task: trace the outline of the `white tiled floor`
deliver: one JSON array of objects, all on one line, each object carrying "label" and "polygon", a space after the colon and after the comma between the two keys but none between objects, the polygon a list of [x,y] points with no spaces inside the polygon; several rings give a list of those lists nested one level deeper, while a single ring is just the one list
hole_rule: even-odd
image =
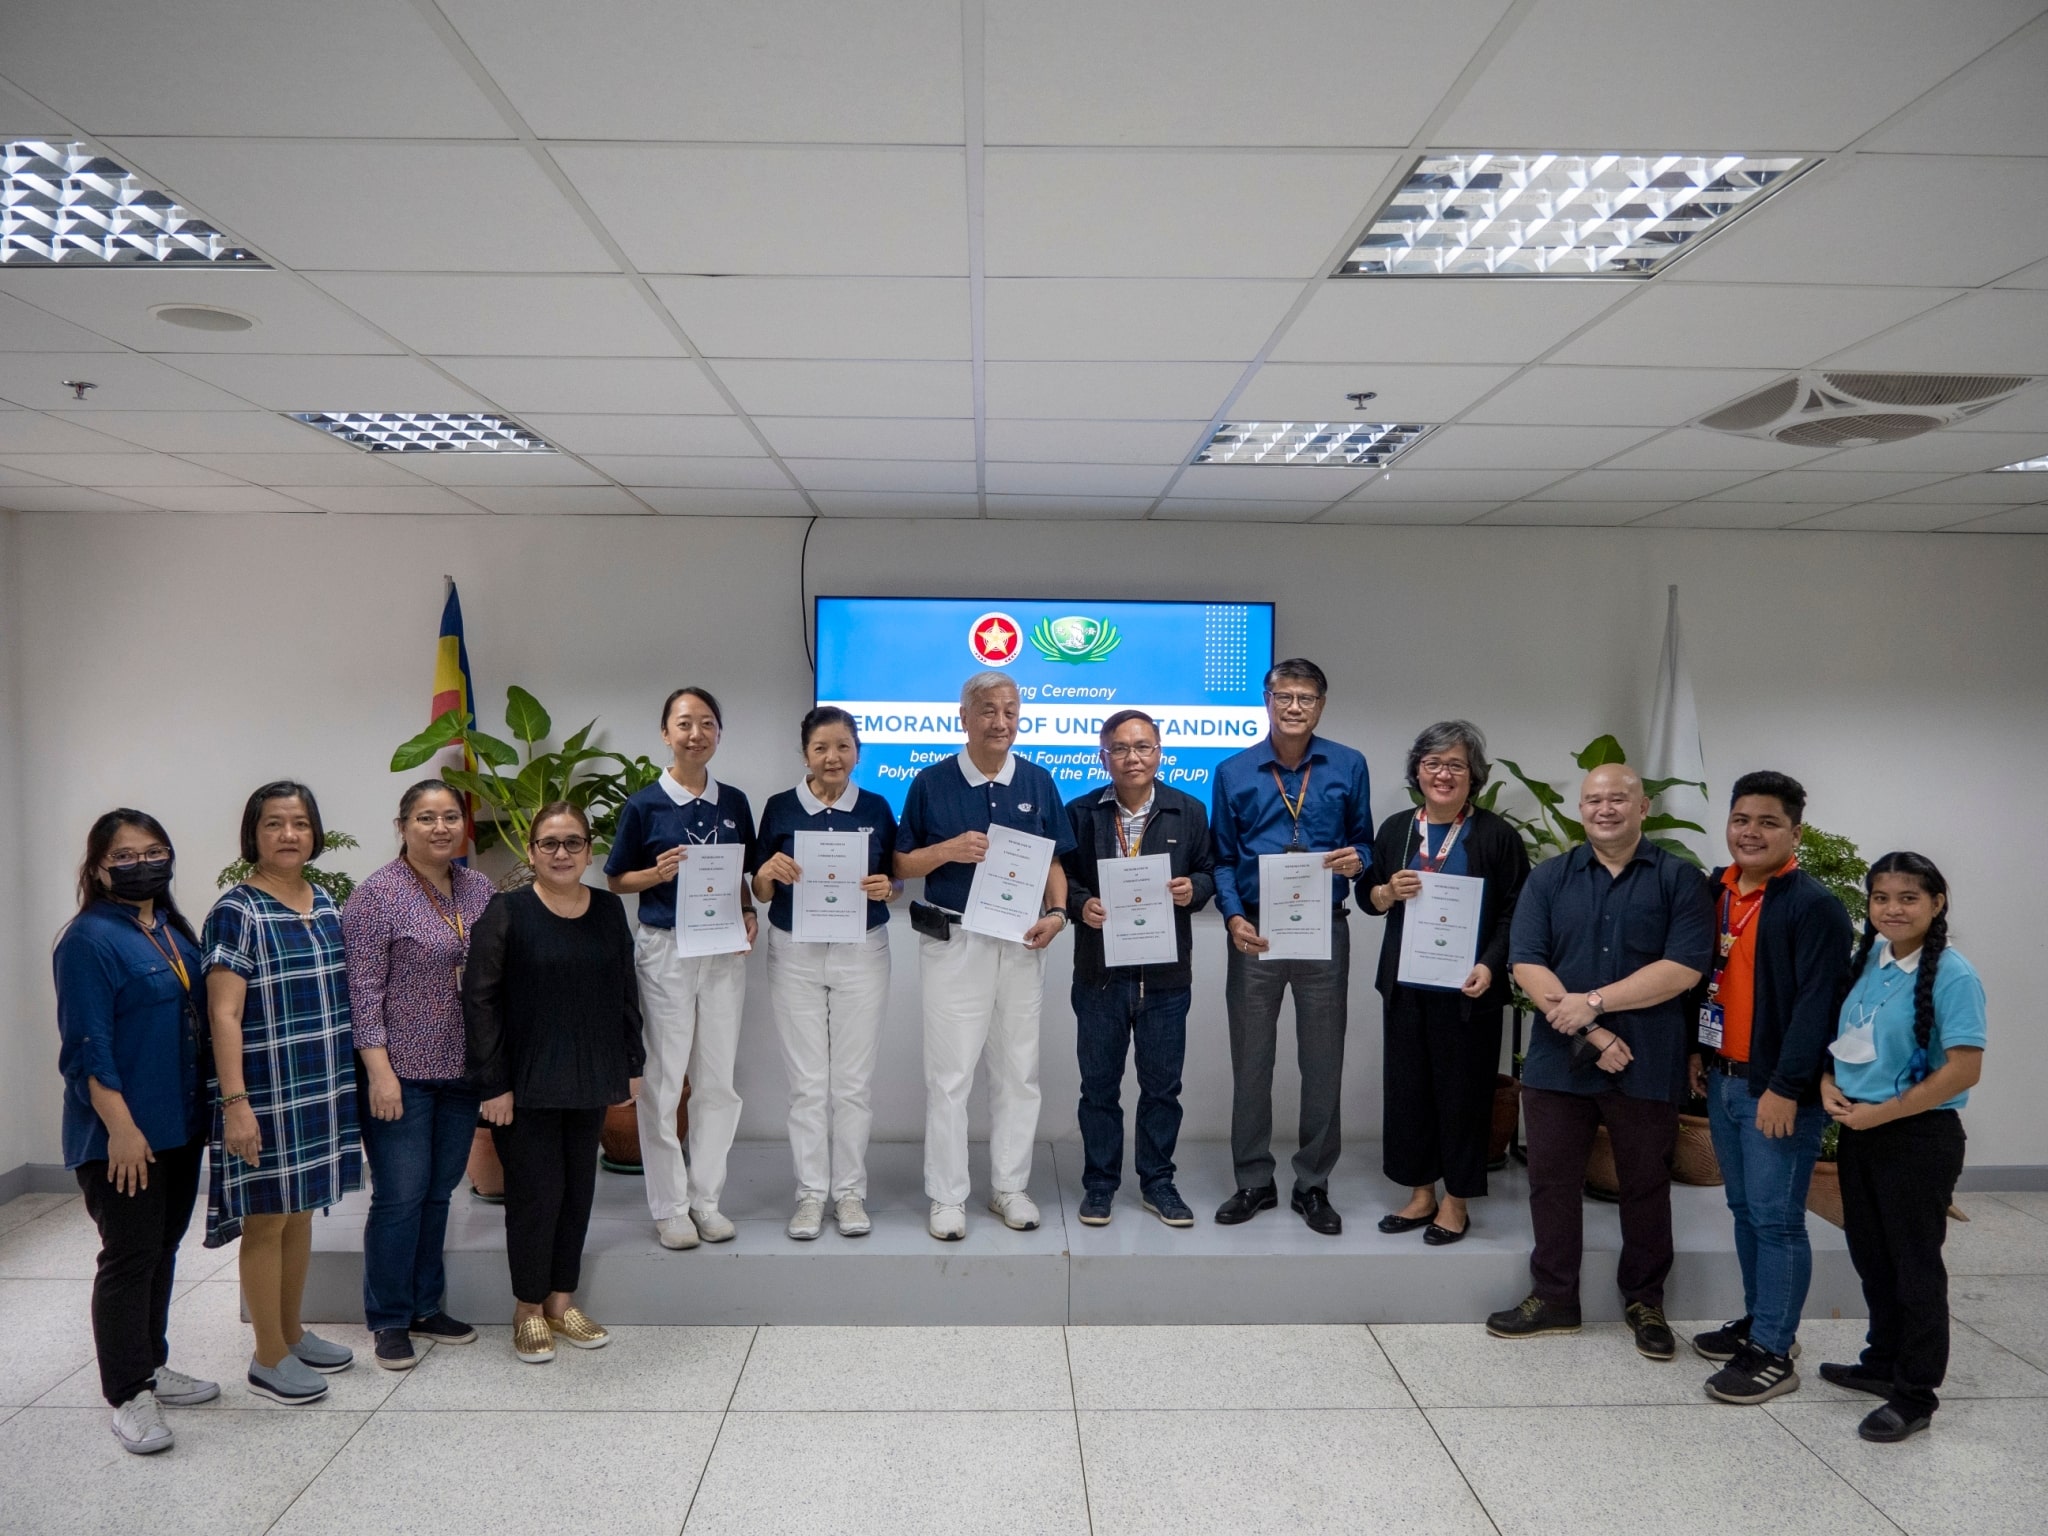
[{"label": "white tiled floor", "polygon": [[[619,1327],[612,1348],[526,1368],[510,1357],[505,1328],[486,1328],[478,1345],[434,1350],[403,1377],[358,1364],[318,1410],[294,1414],[238,1390],[249,1335],[239,1320],[232,1251],[187,1246],[171,1328],[175,1362],[227,1385],[220,1403],[172,1413],[177,1449],[146,1461],[120,1452],[99,1402],[87,1310],[96,1237],[76,1197],[31,1195],[0,1207],[0,1307],[10,1347],[0,1378],[0,1533],[431,1533],[900,1533],[1375,1532],[1689,1536],[1767,1530],[2031,1536],[2042,1529],[2048,1476],[2048,1196],[1973,1194],[1949,1238],[1955,1350],[1936,1428],[1901,1448],[1869,1447],[1853,1431],[1870,1401],[1827,1387],[1810,1368],[1802,1391],[1754,1411],[1710,1403],[1700,1361],[1642,1362],[1617,1325],[1511,1346],[1470,1325],[988,1328]],[[1851,1357],[1862,1334],[1856,1321],[1809,1321],[1802,1332],[1806,1363]],[[368,1353],[362,1329],[322,1324],[319,1331]]]}]

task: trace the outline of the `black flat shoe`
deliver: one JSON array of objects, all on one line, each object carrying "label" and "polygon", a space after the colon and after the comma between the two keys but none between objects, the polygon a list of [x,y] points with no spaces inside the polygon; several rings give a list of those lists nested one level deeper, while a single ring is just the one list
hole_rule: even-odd
[{"label": "black flat shoe", "polygon": [[1277,1186],[1270,1184],[1259,1189],[1240,1188],[1218,1208],[1214,1220],[1221,1225],[1232,1225],[1246,1222],[1260,1211],[1277,1208],[1278,1203]]},{"label": "black flat shoe", "polygon": [[1447,1229],[1433,1222],[1428,1225],[1423,1234],[1423,1241],[1430,1246],[1445,1246],[1462,1241],[1468,1234],[1471,1228],[1471,1220],[1468,1215],[1466,1226],[1457,1230]]},{"label": "black flat shoe", "polygon": [[1438,1212],[1436,1207],[1422,1216],[1410,1217],[1392,1213],[1381,1217],[1377,1224],[1377,1231],[1389,1235],[1399,1235],[1433,1223]]},{"label": "black flat shoe", "polygon": [[1291,1208],[1300,1215],[1311,1230],[1322,1235],[1339,1235],[1342,1229],[1341,1217],[1330,1205],[1325,1190],[1318,1188],[1294,1192],[1291,1201]]},{"label": "black flat shoe", "polygon": [[1928,1428],[1931,1422],[1931,1415],[1909,1414],[1888,1403],[1874,1410],[1862,1420],[1858,1427],[1858,1434],[1862,1439],[1875,1443],[1896,1443]]}]

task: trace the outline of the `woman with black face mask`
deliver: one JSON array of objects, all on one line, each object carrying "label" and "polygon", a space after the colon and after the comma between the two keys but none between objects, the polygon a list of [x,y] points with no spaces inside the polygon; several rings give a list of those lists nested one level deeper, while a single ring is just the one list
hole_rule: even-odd
[{"label": "woman with black face mask", "polygon": [[79,911],[58,938],[54,963],[64,1081],[63,1147],[102,1239],[91,1305],[102,1392],[114,1411],[112,1430],[126,1450],[141,1455],[168,1449],[174,1441],[159,1405],[186,1405],[215,1399],[219,1387],[168,1368],[167,1324],[176,1257],[194,1206],[208,1122],[203,1096],[205,1028],[192,988],[201,966],[195,936],[170,895],[174,853],[161,823],[140,810],[110,810],[92,825],[78,876]]}]

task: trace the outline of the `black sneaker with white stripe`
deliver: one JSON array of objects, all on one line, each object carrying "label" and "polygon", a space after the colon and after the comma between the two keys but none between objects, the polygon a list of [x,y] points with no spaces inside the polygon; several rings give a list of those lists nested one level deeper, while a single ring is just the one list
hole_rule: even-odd
[{"label": "black sneaker with white stripe", "polygon": [[1773,1354],[1749,1342],[1727,1365],[1706,1381],[1705,1390],[1711,1396],[1722,1401],[1737,1404],[1759,1404],[1797,1390],[1800,1379],[1789,1356]]}]

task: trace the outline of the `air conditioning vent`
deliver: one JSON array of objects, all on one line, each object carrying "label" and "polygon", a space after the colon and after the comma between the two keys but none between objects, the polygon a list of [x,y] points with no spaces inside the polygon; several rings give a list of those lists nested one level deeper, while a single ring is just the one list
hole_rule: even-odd
[{"label": "air conditioning vent", "polygon": [[1699,425],[1715,430],[1809,447],[1849,447],[1901,441],[1974,416],[2033,382],[2028,376],[1813,372],[1777,382],[1701,418]]}]

